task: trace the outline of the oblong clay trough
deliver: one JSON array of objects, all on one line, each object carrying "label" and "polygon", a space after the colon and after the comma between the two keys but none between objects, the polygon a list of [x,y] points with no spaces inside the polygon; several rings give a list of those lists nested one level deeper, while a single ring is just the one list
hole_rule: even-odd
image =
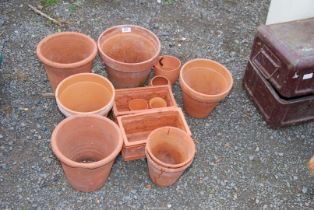
[{"label": "oblong clay trough", "polygon": [[178,181],[178,180],[185,171],[192,163],[192,161],[181,167],[177,168],[172,168],[164,167],[156,163],[145,150],[145,153],[147,161],[148,167],[149,175],[152,181],[157,185],[161,187],[167,187],[172,185]]},{"label": "oblong clay trough", "polygon": [[162,127],[154,130],[150,133],[147,139],[146,148],[147,153],[148,153],[155,163],[161,166],[171,168],[179,168],[186,165],[193,160],[196,151],[195,149],[195,145],[190,135],[189,136],[186,132],[179,128],[166,126],[167,127]]},{"label": "oblong clay trough", "polygon": [[142,86],[150,73],[152,67],[156,62],[160,53],[161,48],[159,39],[154,33],[142,27],[133,25],[117,25],[106,30],[98,37],[98,48],[107,73],[110,80],[116,88],[126,88]]},{"label": "oblong clay trough", "polygon": [[100,75],[91,73],[81,73],[70,76],[62,81],[58,86],[55,93],[57,104],[61,112],[67,117],[72,115],[79,114],[97,114],[106,116],[111,109],[113,105],[115,94],[114,88],[110,81],[106,78]]},{"label": "oblong clay trough", "polygon": [[116,157],[121,150],[123,142],[121,133],[119,127],[112,121],[105,117],[97,115],[76,115],[65,119],[58,124],[52,133],[51,144],[53,152],[60,161],[67,179],[73,188],[79,191],[88,192],[94,191],[102,187],[106,181],[110,173],[111,169]]},{"label": "oblong clay trough", "polygon": [[195,59],[189,61],[183,65],[180,74],[180,86],[182,90],[183,94],[184,109],[190,116],[198,118],[206,118],[209,114],[216,106],[216,105],[228,95],[232,87],[233,83],[233,79],[231,74],[226,67],[219,63],[215,61],[206,59]]},{"label": "oblong clay trough", "polygon": [[93,61],[97,54],[97,46],[95,41],[90,37],[84,34],[76,32],[61,32],[59,33],[55,33],[46,37],[42,40],[41,40],[37,46],[36,52],[38,57],[43,64],[45,69],[52,88],[55,92],[56,87],[62,80],[71,75],[79,73],[87,72],[91,72]]},{"label": "oblong clay trough", "polygon": [[151,79],[149,84],[152,86],[167,85],[171,85],[170,81],[164,76],[160,76],[159,74],[159,76],[155,76]]},{"label": "oblong clay trough", "polygon": [[[124,115],[117,118],[117,121],[122,133],[124,142],[122,151],[123,159],[126,160],[131,160],[145,158],[145,154],[144,152],[147,139],[150,133],[154,130],[161,127],[168,126],[176,127],[181,129],[185,131],[189,135],[191,135],[191,132],[185,119],[183,113],[181,109],[176,107],[168,107],[160,109],[153,109],[143,112],[135,114],[128,115]],[[131,150],[130,152],[127,150]]]},{"label": "oblong clay trough", "polygon": [[172,84],[174,84],[178,78],[180,72],[181,62],[177,57],[169,55],[162,55],[164,56],[160,56],[159,59],[154,66],[155,75],[159,76],[163,76],[167,78],[170,82]]}]

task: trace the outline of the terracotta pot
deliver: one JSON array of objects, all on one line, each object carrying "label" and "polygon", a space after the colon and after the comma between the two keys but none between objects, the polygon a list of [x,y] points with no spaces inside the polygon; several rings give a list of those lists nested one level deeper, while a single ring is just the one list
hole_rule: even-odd
[{"label": "terracotta pot", "polygon": [[147,152],[155,163],[161,166],[171,168],[179,168],[186,165],[193,160],[196,151],[195,149],[195,145],[190,135],[189,136],[186,132],[179,128],[166,126],[167,127],[162,127],[154,130],[150,133],[147,139],[146,148]]},{"label": "terracotta pot", "polygon": [[170,82],[172,84],[174,84],[178,78],[180,72],[181,62],[178,58],[170,55],[162,55],[164,56],[160,56],[159,59],[154,66],[155,74],[155,75],[159,76],[163,76],[167,78]]},{"label": "terracotta pot", "polygon": [[149,107],[153,109],[154,108],[156,108],[167,107],[167,103],[166,100],[162,99],[164,98],[158,97],[154,97],[150,99],[149,102]]},{"label": "terracotta pot", "polygon": [[219,102],[225,98],[229,93],[232,87],[233,83],[233,79],[231,73],[221,64],[217,62],[211,60],[205,59],[194,59],[184,64],[181,70],[180,75],[180,84],[183,94],[184,108],[189,115],[193,117],[200,118],[206,118]]},{"label": "terracotta pot", "polygon": [[311,172],[312,172],[312,176],[314,176],[314,156],[308,161],[307,165]]},{"label": "terracotta pot", "polygon": [[153,86],[166,85],[170,85],[170,82],[166,77],[162,76],[154,76],[150,81],[150,85]]},{"label": "terracotta pot", "polygon": [[57,125],[52,134],[51,141],[52,150],[61,163],[65,174],[69,182],[74,189],[85,192],[89,192],[94,191],[102,187],[106,181],[110,173],[111,168],[117,156],[121,150],[123,141],[119,128],[114,122],[105,117],[97,115],[76,115],[65,119]]},{"label": "terracotta pot", "polygon": [[[137,113],[141,113],[144,111],[142,110],[130,110],[129,107],[129,102],[133,99],[144,99],[148,101],[152,98],[156,97],[160,97],[164,99],[167,103],[167,107],[177,107],[177,105],[170,86],[168,85],[164,85],[162,86],[154,86],[140,87],[134,88],[120,89],[116,89],[115,92],[115,96],[113,110],[114,119],[115,119],[119,116],[128,115]],[[154,108],[154,110],[161,110],[164,108]]]},{"label": "terracotta pot", "polygon": [[133,111],[134,110],[143,110],[148,109],[148,104],[147,100],[143,99],[132,99],[131,101],[130,99],[128,106],[129,104],[129,110]]},{"label": "terracotta pot", "polygon": [[148,167],[149,175],[152,181],[157,185],[161,187],[167,187],[173,185],[180,177],[184,172],[192,163],[192,161],[181,167],[177,168],[170,168],[164,167],[156,163],[145,150],[145,153],[147,161]]},{"label": "terracotta pot", "polygon": [[[191,132],[187,124],[182,111],[180,108],[171,108],[166,107],[159,110],[153,109],[145,111],[140,113],[128,115],[121,116],[117,118],[117,121],[122,133],[124,142],[123,147],[127,150],[133,150],[129,152],[130,156],[138,159],[145,157],[144,149],[149,135],[152,131],[158,128],[166,126],[170,126],[179,128],[183,130],[191,136]],[[123,156],[123,160],[128,160],[130,157]]]},{"label": "terracotta pot", "polygon": [[43,63],[49,80],[52,88],[55,92],[56,87],[62,80],[71,75],[84,72],[91,72],[93,61],[97,54],[97,46],[95,41],[90,37],[84,34],[76,32],[60,32],[48,36],[39,42],[36,52],[38,57]]},{"label": "terracotta pot", "polygon": [[62,81],[58,86],[55,93],[57,104],[61,112],[67,117],[71,115],[80,114],[97,114],[106,116],[111,109],[113,105],[115,94],[114,88],[110,81],[106,78],[100,75],[95,74],[91,73],[81,73],[70,76]]},{"label": "terracotta pot", "polygon": [[160,42],[157,36],[150,31],[142,27],[133,25],[118,25],[108,29],[101,34],[98,40],[98,48],[109,78],[116,88],[125,88],[142,86],[147,78],[153,65],[157,60],[160,53]]}]

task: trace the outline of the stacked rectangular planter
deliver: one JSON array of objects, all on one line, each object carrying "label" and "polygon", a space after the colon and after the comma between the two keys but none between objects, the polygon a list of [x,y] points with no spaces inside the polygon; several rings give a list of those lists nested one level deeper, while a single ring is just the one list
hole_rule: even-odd
[{"label": "stacked rectangular planter", "polygon": [[245,88],[259,109],[267,123],[274,128],[295,124],[314,119],[314,40],[313,36],[314,32],[314,18],[264,26],[259,27],[255,37],[250,57],[245,74],[243,82]]},{"label": "stacked rectangular planter", "polygon": [[[191,133],[183,114],[182,110],[178,108],[169,85],[162,85],[160,86],[152,86],[135,88],[121,89],[116,89],[115,104],[114,102],[113,111],[114,119],[118,124],[122,131],[123,139],[124,141],[122,151],[122,156],[124,160],[133,160],[145,158],[145,147],[148,135],[155,129],[166,126],[170,126],[179,128],[185,131],[191,136]],[[133,99],[142,99],[149,100],[154,97],[162,97],[167,103],[167,107],[139,110],[128,110],[128,102]]]}]

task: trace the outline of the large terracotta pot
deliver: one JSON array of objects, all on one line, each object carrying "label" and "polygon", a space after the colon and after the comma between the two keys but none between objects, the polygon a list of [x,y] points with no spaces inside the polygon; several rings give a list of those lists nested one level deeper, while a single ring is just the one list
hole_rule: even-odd
[{"label": "large terracotta pot", "polygon": [[105,117],[97,115],[76,115],[65,119],[57,125],[52,134],[51,141],[52,150],[61,163],[65,174],[71,186],[77,190],[85,192],[95,191],[103,186],[109,175],[116,157],[121,150],[123,141],[119,127],[112,121]]},{"label": "large terracotta pot", "polygon": [[58,86],[55,93],[57,104],[61,112],[67,117],[72,115],[81,114],[97,114],[107,116],[108,112],[112,109],[114,101],[115,95],[115,91],[113,86],[110,81],[106,78],[100,75],[92,73],[81,73],[70,76],[62,81]]},{"label": "large terracotta pot", "polygon": [[118,25],[105,30],[98,39],[98,48],[107,73],[110,80],[116,88],[126,88],[142,86],[150,73],[152,67],[156,62],[160,53],[160,42],[157,36],[150,31],[142,27],[133,25]]},{"label": "large terracotta pot", "polygon": [[38,57],[43,64],[50,82],[52,89],[55,90],[57,86],[62,80],[71,75],[84,72],[91,72],[93,61],[97,54],[97,46],[95,41],[90,37],[84,34],[76,32],[60,32],[48,36],[39,42],[36,52]]},{"label": "large terracotta pot", "polygon": [[219,102],[225,98],[229,93],[232,87],[233,83],[233,79],[231,74],[226,67],[219,63],[215,61],[206,59],[195,59],[190,61],[189,61],[183,65],[180,74],[180,86],[182,90],[183,94],[184,110],[191,116],[197,118],[205,118],[209,115]]}]

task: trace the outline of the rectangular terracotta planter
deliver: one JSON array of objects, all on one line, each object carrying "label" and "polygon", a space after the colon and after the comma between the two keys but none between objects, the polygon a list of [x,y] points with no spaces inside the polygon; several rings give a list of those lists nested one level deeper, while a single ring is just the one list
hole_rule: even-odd
[{"label": "rectangular terracotta planter", "polygon": [[[156,97],[160,97],[164,99],[167,103],[167,107],[176,107],[177,105],[170,86],[166,85],[161,85],[163,86],[151,86],[134,88],[120,89],[116,89],[115,92],[115,99],[113,109],[113,114],[116,122],[116,120],[117,116],[122,116],[124,115],[140,113],[147,110],[151,110],[153,109],[139,110],[134,110],[130,111],[128,107],[128,104],[130,100],[135,99],[146,99],[148,102],[151,98]],[[161,110],[165,108],[163,108],[155,108],[152,110]]]},{"label": "rectangular terracotta planter", "polygon": [[127,115],[121,116],[117,118],[117,122],[121,129],[124,141],[122,155],[124,160],[139,159],[145,157],[145,147],[148,135],[155,129],[166,126],[170,126],[177,127],[185,131],[191,136],[191,132],[186,122],[185,118],[181,109],[176,107],[170,108],[164,108],[160,110],[151,110],[136,114],[131,115]]}]

